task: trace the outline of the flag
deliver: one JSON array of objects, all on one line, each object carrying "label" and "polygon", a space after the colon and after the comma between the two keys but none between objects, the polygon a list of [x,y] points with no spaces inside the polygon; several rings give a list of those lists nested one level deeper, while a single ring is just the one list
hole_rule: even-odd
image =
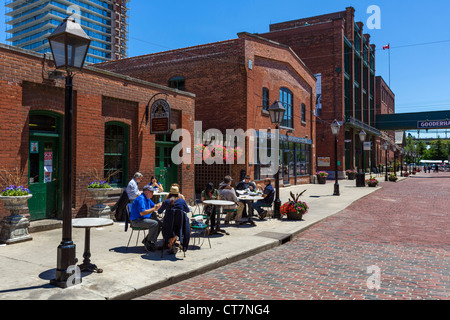
[{"label": "flag", "polygon": [[390,44],[389,44],[385,46],[383,46],[383,50],[384,50],[388,49],[389,51],[390,47]]}]

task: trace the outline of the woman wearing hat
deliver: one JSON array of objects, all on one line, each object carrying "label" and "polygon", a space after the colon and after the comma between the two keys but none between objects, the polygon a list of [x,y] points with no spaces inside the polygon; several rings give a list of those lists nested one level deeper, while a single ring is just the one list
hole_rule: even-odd
[{"label": "woman wearing hat", "polygon": [[[183,251],[186,251],[190,240],[190,227],[189,220],[186,213],[190,211],[188,206],[182,195],[179,191],[179,187],[176,183],[171,185],[168,197],[162,204],[158,211],[160,213],[165,212],[162,228],[162,232],[165,245],[167,242],[170,253],[176,253],[181,244]],[[176,241],[178,236],[180,239],[181,243]]]}]

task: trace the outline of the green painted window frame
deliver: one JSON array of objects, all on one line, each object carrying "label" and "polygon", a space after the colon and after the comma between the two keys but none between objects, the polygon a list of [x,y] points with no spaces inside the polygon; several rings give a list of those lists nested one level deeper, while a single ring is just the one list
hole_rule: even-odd
[{"label": "green painted window frame", "polygon": [[[114,170],[122,169],[122,171],[119,175],[121,176],[121,181],[116,180],[113,176],[110,183],[112,187],[126,187],[128,180],[128,173],[129,145],[129,125],[124,123],[115,121],[105,123],[105,130],[104,153],[104,175],[105,179],[110,170],[116,171]],[[116,138],[108,139],[108,134],[107,130],[112,130],[116,128],[121,128],[123,131],[123,138],[118,139],[116,134]],[[120,159],[121,168],[118,166],[113,166],[115,167],[108,166],[107,157],[119,157]],[[122,150],[120,150],[119,142],[123,142]]]}]

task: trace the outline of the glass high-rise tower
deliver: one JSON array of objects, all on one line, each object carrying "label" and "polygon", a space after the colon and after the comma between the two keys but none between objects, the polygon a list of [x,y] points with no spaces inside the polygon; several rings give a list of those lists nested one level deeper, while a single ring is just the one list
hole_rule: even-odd
[{"label": "glass high-rise tower", "polygon": [[127,57],[128,7],[129,0],[6,0],[6,8],[7,40],[11,45],[41,53],[50,52],[50,48],[47,38],[66,17],[74,17],[91,39],[91,44],[85,63],[96,63],[120,59]]}]

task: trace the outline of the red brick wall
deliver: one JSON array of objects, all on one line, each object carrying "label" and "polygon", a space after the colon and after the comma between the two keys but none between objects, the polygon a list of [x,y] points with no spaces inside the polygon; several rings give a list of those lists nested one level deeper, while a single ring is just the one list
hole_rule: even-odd
[{"label": "red brick wall", "polygon": [[[154,172],[155,141],[148,124],[145,123],[145,108],[151,96],[159,92],[165,92],[169,94],[168,100],[172,108],[180,113],[176,116],[181,126],[193,133],[193,124],[195,112],[194,96],[189,93],[176,92],[170,89],[138,80],[128,79],[124,77],[87,66],[81,73],[77,73],[74,78],[74,99],[73,192],[75,206],[74,215],[85,215],[88,207],[93,204],[86,190],[90,177],[88,173],[91,168],[103,173],[104,163],[104,139],[105,123],[111,121],[120,121],[130,126],[129,143],[129,165],[128,180],[137,171],[141,171],[145,176],[142,187]],[[0,138],[4,144],[0,157],[0,168],[12,170],[17,167],[24,171],[24,178],[28,176],[28,148],[29,144],[28,115],[31,110],[50,110],[64,115],[64,80],[49,81],[46,71],[53,70],[52,62],[47,61],[43,63],[43,56],[16,49],[5,45],[0,45]],[[184,195],[189,199],[194,198],[194,165],[181,165],[179,180]],[[0,218],[8,214],[0,203]]]},{"label": "red brick wall", "polygon": [[[292,51],[288,48],[242,32],[237,39],[132,58],[96,65],[100,68],[117,72],[164,85],[168,84],[169,79],[175,76],[182,76],[186,78],[185,86],[187,91],[196,93],[196,107],[195,116],[197,121],[202,121],[202,129],[217,128],[223,132],[227,129],[261,129],[274,128],[268,116],[262,114],[262,90],[264,86],[270,89],[270,97],[271,103],[279,99],[279,88],[288,87],[294,93],[294,127],[293,136],[302,137],[307,136],[315,141],[315,123],[312,112],[315,108],[315,78]],[[235,180],[239,177],[240,170],[244,169],[249,174],[253,175],[253,167],[246,165],[233,165],[231,170]],[[306,123],[300,122],[302,102],[306,105]],[[253,69],[249,69],[248,60],[253,61]],[[281,134],[287,134],[284,129]],[[314,147],[312,153],[316,153]]]}]

